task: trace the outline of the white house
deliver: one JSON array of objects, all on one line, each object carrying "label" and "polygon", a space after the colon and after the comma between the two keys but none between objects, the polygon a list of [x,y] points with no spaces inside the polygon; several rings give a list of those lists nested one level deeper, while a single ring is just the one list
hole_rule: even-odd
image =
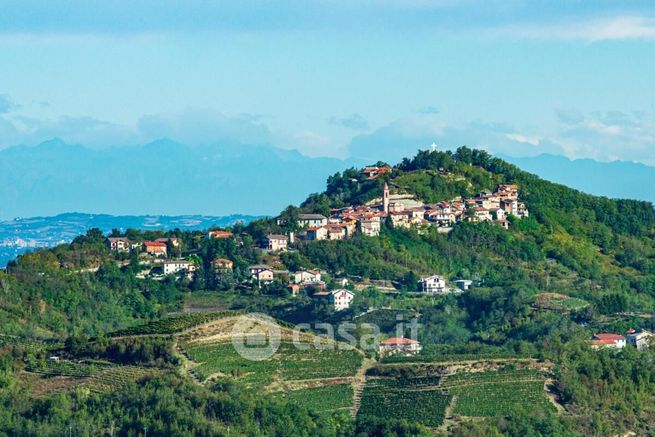
[{"label": "white house", "polygon": [[297,222],[298,226],[303,227],[321,227],[327,225],[328,221],[327,217],[320,214],[299,214],[298,220]]},{"label": "white house", "polygon": [[318,292],[313,294],[313,298],[322,300],[327,299],[328,303],[333,307],[335,311],[340,311],[349,308],[354,298],[354,294],[350,291],[345,289],[338,289],[333,291],[325,292]]},{"label": "white house", "polygon": [[434,276],[422,277],[419,281],[419,291],[429,294],[435,294],[444,293],[448,291],[444,277],[437,275],[432,275]]},{"label": "white house", "polygon": [[620,349],[626,347],[626,338],[620,335],[611,333],[598,333],[600,334],[595,334],[590,342],[591,346],[595,349],[606,348],[613,348]]},{"label": "white house", "polygon": [[330,292],[329,303],[334,306],[335,311],[338,311],[349,308],[354,298],[354,294],[350,291],[346,289],[338,289]]},{"label": "white house", "polygon": [[184,272],[189,273],[196,271],[196,266],[191,262],[184,260],[171,260],[169,261],[165,261],[162,266],[164,275],[175,274],[180,272]]}]

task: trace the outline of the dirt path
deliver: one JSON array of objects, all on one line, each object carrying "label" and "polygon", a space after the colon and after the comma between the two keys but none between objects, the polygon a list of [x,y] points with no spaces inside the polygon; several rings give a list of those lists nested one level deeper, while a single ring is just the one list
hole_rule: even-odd
[{"label": "dirt path", "polygon": [[446,408],[444,412],[444,420],[441,426],[437,428],[437,430],[446,434],[447,434],[449,429],[456,424],[456,422],[453,417],[453,411],[457,401],[458,397],[456,395],[452,397],[450,402]]},{"label": "dirt path", "polygon": [[353,406],[351,410],[351,413],[354,418],[356,416],[361,404],[361,396],[363,392],[366,381],[366,374],[369,369],[373,367],[377,364],[376,360],[370,358],[364,357],[362,364],[354,378],[353,383],[354,399]]},{"label": "dirt path", "polygon": [[549,401],[556,409],[558,413],[564,413],[565,409],[559,401],[557,394],[553,391],[552,386],[553,388],[554,379],[549,378],[544,381],[544,390]]}]

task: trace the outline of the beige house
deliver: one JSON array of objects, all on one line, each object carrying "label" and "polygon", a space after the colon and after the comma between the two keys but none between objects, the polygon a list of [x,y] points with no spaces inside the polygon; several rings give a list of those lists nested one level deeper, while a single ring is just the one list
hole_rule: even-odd
[{"label": "beige house", "polygon": [[297,284],[312,284],[321,282],[321,272],[318,270],[300,270],[302,271],[295,272],[293,276],[293,282]]},{"label": "beige house", "polygon": [[264,242],[266,249],[273,251],[286,251],[288,246],[288,240],[285,235],[275,234],[268,234],[265,239]]},{"label": "beige house", "polygon": [[213,266],[215,270],[232,270],[233,268],[233,261],[223,258],[215,258],[213,262]]},{"label": "beige house", "polygon": [[381,230],[381,225],[379,220],[366,219],[360,221],[360,228],[363,235],[371,236],[374,237],[379,235]]},{"label": "beige house", "polygon": [[328,229],[324,226],[320,227],[312,227],[307,229],[307,239],[310,240],[326,240],[328,237]]}]

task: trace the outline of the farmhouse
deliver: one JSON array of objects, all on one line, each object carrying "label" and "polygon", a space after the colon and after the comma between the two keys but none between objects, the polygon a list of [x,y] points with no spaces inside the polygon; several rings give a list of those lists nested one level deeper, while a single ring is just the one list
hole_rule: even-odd
[{"label": "farmhouse", "polygon": [[166,243],[159,242],[153,241],[147,241],[143,243],[146,253],[156,256],[167,256],[167,247]]},{"label": "farmhouse", "polygon": [[421,346],[418,341],[402,337],[397,337],[380,341],[379,346],[379,353],[382,355],[391,355],[395,354],[416,355],[421,351]]},{"label": "farmhouse", "polygon": [[445,293],[448,291],[445,280],[442,276],[436,275],[432,275],[434,276],[422,277],[419,281],[418,285],[419,287],[419,291],[423,292],[427,294],[434,294]]},{"label": "farmhouse", "polygon": [[105,240],[105,242],[109,249],[118,252],[129,252],[131,247],[131,242],[129,239],[122,237],[110,237]]},{"label": "farmhouse", "polygon": [[287,237],[284,235],[274,234],[270,234],[265,237],[264,243],[264,247],[271,251],[286,251],[288,243]]},{"label": "farmhouse", "polygon": [[592,340],[588,341],[592,348],[596,349],[605,348],[613,348],[620,349],[626,347],[626,338],[620,335],[611,333],[601,333],[593,335]]},{"label": "farmhouse", "polygon": [[327,217],[320,214],[299,214],[297,224],[301,227],[318,227],[325,226],[328,221]]}]

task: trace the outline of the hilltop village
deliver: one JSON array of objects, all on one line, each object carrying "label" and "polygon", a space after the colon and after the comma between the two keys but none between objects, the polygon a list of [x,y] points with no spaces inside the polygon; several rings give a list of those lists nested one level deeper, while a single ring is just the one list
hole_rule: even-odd
[{"label": "hilltop village", "polygon": [[[435,226],[444,232],[449,232],[454,224],[462,221],[477,222],[494,222],[508,230],[510,225],[509,216],[519,219],[530,216],[528,210],[524,202],[519,201],[517,184],[499,184],[495,192],[482,192],[472,198],[463,199],[459,197],[433,204],[426,204],[412,196],[400,193],[392,194],[387,182],[385,181],[382,198],[367,205],[355,205],[333,210],[329,218],[319,214],[301,214],[298,221],[299,225],[306,229],[305,237],[309,240],[341,240],[353,235],[358,229],[363,235],[374,236],[379,235],[382,221],[387,219],[391,226],[401,228],[410,228],[414,227],[418,230],[426,226]],[[391,167],[367,167],[361,171],[370,181],[391,171]]]},{"label": "hilltop village", "polygon": [[[512,184],[499,184],[493,192],[486,191],[470,198],[459,197],[429,205],[399,189],[391,190],[387,181],[383,183],[382,196],[364,205],[353,205],[332,210],[330,216],[313,213],[298,213],[294,228],[299,231],[282,234],[269,233],[259,240],[251,240],[252,249],[261,252],[263,259],[276,260],[282,252],[294,252],[296,244],[309,244],[313,241],[347,239],[359,233],[368,237],[380,236],[383,223],[394,228],[413,229],[422,234],[429,227],[435,227],[441,233],[448,233],[457,222],[489,222],[508,229],[511,223],[510,218],[519,219],[528,217],[528,209],[519,199],[519,186]],[[289,271],[283,264],[276,267],[266,263],[255,264],[247,266],[247,274],[234,275],[234,260],[224,257],[217,257],[211,261],[211,268],[219,278],[237,278],[238,286],[257,289],[268,286],[275,281],[286,284],[289,295],[305,294],[318,301],[324,302],[335,311],[348,309],[355,296],[354,289],[363,287],[359,284],[351,284],[349,278],[340,278],[332,272],[316,269],[304,269]],[[106,239],[106,246],[116,253],[137,254],[142,270],[138,276],[161,280],[170,276],[192,280],[204,261],[184,251],[182,239],[173,237],[159,238],[149,241],[133,241],[125,236],[111,236]],[[417,278],[414,285],[410,285],[410,292],[432,295],[467,291],[475,282],[467,278],[448,280],[437,271]],[[246,234],[234,235],[230,229],[212,229],[203,236],[208,240],[232,240],[243,246]],[[371,181],[391,173],[391,166],[365,167],[360,173],[364,180]],[[278,217],[277,224],[282,226],[288,224]],[[395,290],[386,286],[388,293]]]}]

